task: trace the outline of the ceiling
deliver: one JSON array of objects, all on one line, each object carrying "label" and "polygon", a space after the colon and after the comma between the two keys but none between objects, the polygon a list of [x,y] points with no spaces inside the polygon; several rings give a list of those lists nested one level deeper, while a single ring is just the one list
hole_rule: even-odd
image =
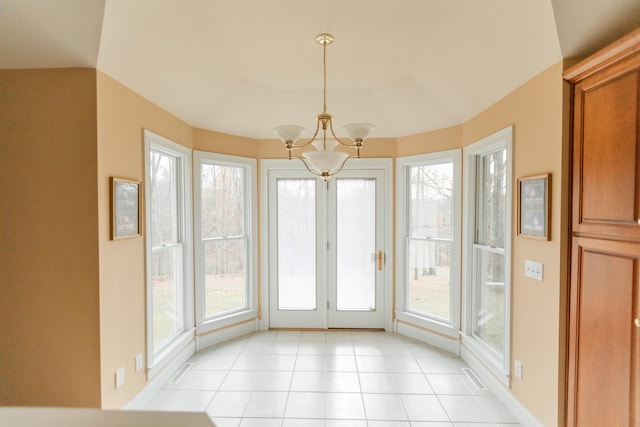
[{"label": "ceiling", "polygon": [[0,0],[0,68],[95,67],[193,126],[253,138],[271,138],[273,127],[284,124],[302,124],[310,137],[315,115],[322,111],[322,49],[314,40],[317,33],[330,32],[336,40],[327,50],[327,111],[335,116],[336,127],[355,122],[368,122],[377,125],[372,137],[398,137],[461,124],[560,59],[587,55],[640,25],[640,0],[395,0],[325,0],[321,2],[299,0]]}]

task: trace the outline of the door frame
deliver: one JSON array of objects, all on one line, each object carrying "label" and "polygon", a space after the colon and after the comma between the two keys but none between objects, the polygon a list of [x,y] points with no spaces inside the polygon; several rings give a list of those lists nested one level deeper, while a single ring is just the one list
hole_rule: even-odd
[{"label": "door frame", "polygon": [[[395,266],[394,262],[393,239],[393,208],[395,204],[393,197],[393,160],[389,158],[378,158],[366,159],[350,159],[343,168],[347,170],[382,170],[384,174],[384,186],[383,191],[385,199],[384,208],[384,239],[385,245],[383,249],[385,253],[384,286],[384,327],[386,331],[393,331],[393,275]],[[259,292],[260,296],[258,316],[260,330],[269,330],[270,289],[269,284],[269,193],[269,172],[276,170],[306,170],[303,164],[297,160],[275,159],[262,159],[260,163],[260,256],[260,281]],[[327,329],[326,315],[323,329]]]}]

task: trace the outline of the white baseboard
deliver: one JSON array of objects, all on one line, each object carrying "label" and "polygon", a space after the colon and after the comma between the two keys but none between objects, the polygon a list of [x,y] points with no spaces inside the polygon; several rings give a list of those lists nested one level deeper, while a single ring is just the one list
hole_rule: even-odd
[{"label": "white baseboard", "polygon": [[258,330],[258,324],[253,318],[252,320],[240,323],[207,333],[196,337],[198,351],[210,346],[242,336],[252,333]]},{"label": "white baseboard", "polygon": [[403,322],[397,322],[397,333],[422,341],[429,344],[458,355],[460,350],[459,342],[456,340],[435,332]]},{"label": "white baseboard", "polygon": [[186,363],[196,350],[196,343],[193,339],[189,344],[182,349],[175,357],[154,376],[140,392],[123,407],[124,410],[136,410],[145,409],[151,399],[171,378],[180,367]]},{"label": "white baseboard", "polygon": [[544,427],[527,409],[526,407],[521,404],[505,386],[505,385],[494,376],[475,355],[464,346],[461,346],[460,356],[479,377],[483,382],[494,394],[501,402],[520,422],[523,427]]}]

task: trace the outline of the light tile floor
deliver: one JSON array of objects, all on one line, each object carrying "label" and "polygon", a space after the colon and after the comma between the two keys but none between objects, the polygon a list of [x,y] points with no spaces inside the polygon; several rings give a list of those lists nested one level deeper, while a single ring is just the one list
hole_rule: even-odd
[{"label": "light tile floor", "polygon": [[469,367],[460,358],[431,346],[397,334],[381,332],[344,332],[271,331],[257,333],[205,349],[192,356],[188,363],[194,364],[177,383],[168,383],[151,399],[146,409],[174,411],[206,411],[218,427],[276,426],[281,427],[474,427],[519,426],[517,419],[487,390],[479,390],[461,369]]}]

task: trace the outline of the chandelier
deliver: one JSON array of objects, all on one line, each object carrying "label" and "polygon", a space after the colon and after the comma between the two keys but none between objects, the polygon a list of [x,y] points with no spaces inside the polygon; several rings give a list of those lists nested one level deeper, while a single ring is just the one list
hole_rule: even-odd
[{"label": "chandelier", "polygon": [[[342,127],[352,141],[346,142],[337,137],[333,128],[333,116],[327,112],[326,101],[326,47],[334,41],[334,37],[330,34],[323,33],[316,36],[315,40],[323,47],[323,111],[316,116],[316,125],[314,134],[310,139],[301,143],[296,143],[304,130],[303,126],[291,125],[284,125],[274,128],[276,135],[284,142],[288,155],[289,160],[296,158],[302,161],[306,168],[313,174],[320,177],[325,181],[342,170],[348,159],[353,158],[360,158],[360,151],[365,139],[375,127],[371,124],[361,123],[348,124]],[[316,149],[303,152],[301,157],[294,155],[293,150],[304,148],[310,144]],[[339,144],[355,150],[355,155],[342,151],[333,151]],[[330,132],[329,138],[326,131]],[[320,129],[322,132],[319,137]]]}]

